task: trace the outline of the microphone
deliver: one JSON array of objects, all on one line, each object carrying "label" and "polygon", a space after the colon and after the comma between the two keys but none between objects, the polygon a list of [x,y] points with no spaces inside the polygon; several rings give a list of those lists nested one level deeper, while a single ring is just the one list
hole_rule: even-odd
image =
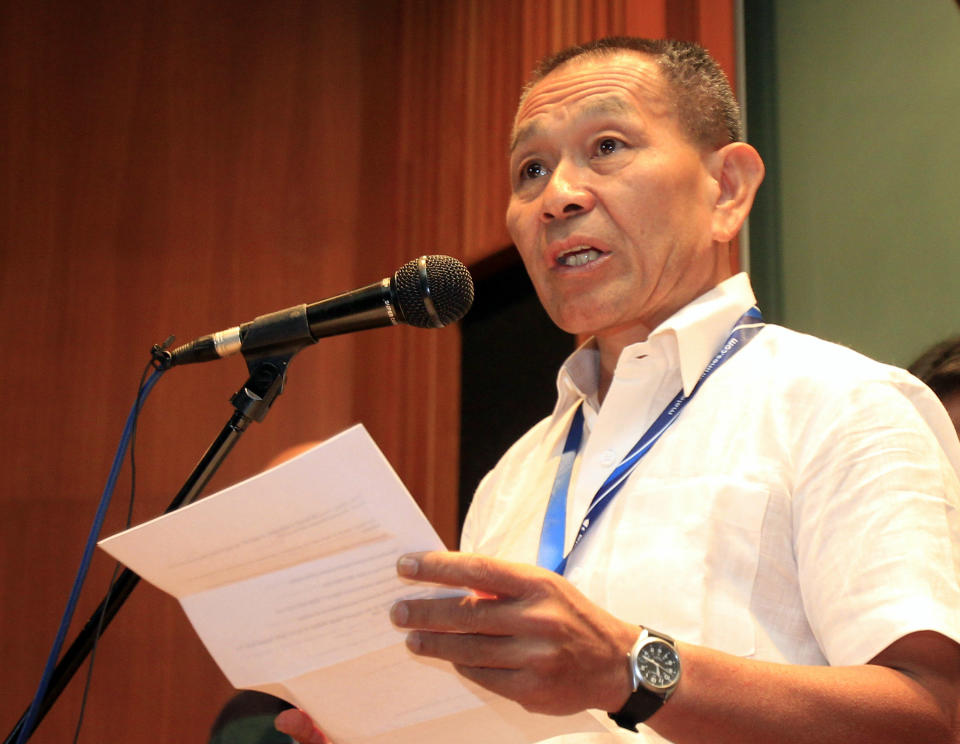
[{"label": "microphone", "polygon": [[303,304],[258,317],[250,322],[198,338],[171,351],[169,366],[211,361],[240,352],[262,355],[301,347],[325,337],[402,323],[420,328],[439,328],[461,319],[470,308],[474,297],[473,281],[467,268],[457,259],[442,255],[429,255],[413,260],[398,269],[392,276],[373,284],[308,305]]}]

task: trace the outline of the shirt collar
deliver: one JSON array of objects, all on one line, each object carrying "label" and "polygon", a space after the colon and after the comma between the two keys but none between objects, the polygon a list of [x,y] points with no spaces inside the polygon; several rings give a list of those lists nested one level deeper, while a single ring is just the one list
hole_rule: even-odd
[{"label": "shirt collar", "polygon": [[[689,395],[697,383],[705,368],[727,337],[739,317],[756,302],[747,273],[740,273],[727,279],[676,312],[653,330],[646,341],[624,347],[620,359],[648,354],[651,342],[668,343],[675,347],[684,394]],[[564,410],[579,400],[595,398],[597,392],[599,356],[595,340],[591,338],[569,357],[561,368],[557,381],[558,391],[557,412]]]}]

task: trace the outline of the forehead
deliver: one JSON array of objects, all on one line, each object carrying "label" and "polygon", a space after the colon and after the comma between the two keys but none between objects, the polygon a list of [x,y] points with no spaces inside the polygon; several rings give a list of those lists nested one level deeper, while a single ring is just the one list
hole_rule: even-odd
[{"label": "forehead", "polygon": [[511,151],[524,139],[538,132],[550,117],[575,116],[610,113],[617,114],[639,113],[646,116],[662,116],[672,113],[673,107],[657,64],[652,57],[641,53],[625,52],[605,56],[584,55],[561,65],[531,87],[519,106],[514,122]]}]

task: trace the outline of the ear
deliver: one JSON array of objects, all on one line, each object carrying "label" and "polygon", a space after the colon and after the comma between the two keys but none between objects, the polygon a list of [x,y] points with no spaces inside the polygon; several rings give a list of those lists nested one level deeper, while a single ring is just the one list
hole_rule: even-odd
[{"label": "ear", "polygon": [[743,142],[733,142],[716,151],[712,155],[711,168],[720,187],[720,191],[714,208],[712,220],[712,236],[714,241],[725,243],[732,241],[739,231],[751,208],[757,190],[764,176],[765,168],[758,152],[751,146]]}]

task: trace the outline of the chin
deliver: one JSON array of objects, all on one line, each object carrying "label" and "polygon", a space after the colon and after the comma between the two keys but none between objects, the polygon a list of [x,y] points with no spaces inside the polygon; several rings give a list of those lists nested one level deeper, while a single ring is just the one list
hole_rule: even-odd
[{"label": "chin", "polygon": [[588,336],[593,335],[597,330],[596,317],[589,317],[579,313],[565,312],[555,312],[548,309],[547,312],[553,323],[561,330],[572,335],[581,336]]},{"label": "chin", "polygon": [[551,319],[559,328],[568,333],[581,336],[602,335],[611,330],[623,326],[623,319],[613,309],[598,301],[590,301],[585,295],[583,303],[569,302],[565,303],[559,308],[555,310],[548,310]]}]

